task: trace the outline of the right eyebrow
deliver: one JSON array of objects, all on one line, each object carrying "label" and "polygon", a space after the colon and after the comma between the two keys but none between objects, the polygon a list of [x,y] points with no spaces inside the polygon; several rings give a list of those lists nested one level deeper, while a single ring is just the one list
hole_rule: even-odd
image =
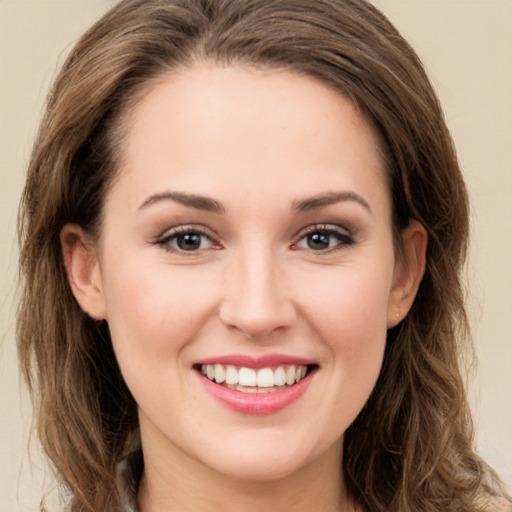
[{"label": "right eyebrow", "polygon": [[293,210],[297,212],[303,212],[322,208],[338,202],[349,201],[355,202],[362,206],[372,214],[372,210],[369,204],[362,196],[351,191],[342,191],[340,192],[330,192],[302,199],[294,202]]},{"label": "right eyebrow", "polygon": [[225,213],[225,210],[221,203],[209,197],[179,192],[167,191],[166,192],[155,194],[149,197],[139,206],[139,210],[161,201],[172,201],[185,206],[196,209],[214,213]]}]

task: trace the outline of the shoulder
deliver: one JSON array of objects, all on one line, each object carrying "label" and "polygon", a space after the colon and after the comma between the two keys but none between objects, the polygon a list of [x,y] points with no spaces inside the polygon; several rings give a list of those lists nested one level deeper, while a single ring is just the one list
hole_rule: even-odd
[{"label": "shoulder", "polygon": [[481,512],[512,512],[512,501],[510,498],[492,497],[486,500],[482,505]]}]

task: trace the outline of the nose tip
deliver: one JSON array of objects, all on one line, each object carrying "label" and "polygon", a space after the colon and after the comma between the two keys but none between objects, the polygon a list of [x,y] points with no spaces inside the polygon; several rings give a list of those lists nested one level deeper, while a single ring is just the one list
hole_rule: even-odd
[{"label": "nose tip", "polygon": [[255,315],[246,310],[241,314],[237,313],[228,315],[224,312],[224,323],[234,330],[240,333],[247,338],[256,341],[263,341],[270,338],[276,333],[285,329],[291,323],[286,320],[282,314],[276,315],[275,311],[269,312],[263,312],[259,315]]},{"label": "nose tip", "polygon": [[248,338],[252,340],[257,340],[262,341],[269,338],[276,333],[283,330],[288,327],[291,323],[289,319],[292,315],[287,312],[278,312],[275,310],[271,311],[267,310],[266,311],[260,310],[259,314],[255,314],[253,310],[247,308],[243,310],[237,307],[237,311],[231,310],[227,311],[225,307],[221,315],[224,324]]},{"label": "nose tip", "polygon": [[243,265],[237,272],[234,268],[227,280],[222,303],[220,309],[220,318],[225,325],[250,339],[262,341],[287,328],[292,324],[296,314],[293,304],[288,296],[283,274],[275,263],[268,261],[264,263],[260,260],[257,265]]}]

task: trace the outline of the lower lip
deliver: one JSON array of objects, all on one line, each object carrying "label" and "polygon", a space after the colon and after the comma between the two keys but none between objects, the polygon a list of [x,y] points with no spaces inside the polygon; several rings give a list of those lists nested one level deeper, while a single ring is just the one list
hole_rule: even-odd
[{"label": "lower lip", "polygon": [[315,372],[311,372],[298,383],[284,389],[277,391],[265,393],[249,393],[233,390],[215,383],[198,373],[201,381],[206,390],[216,399],[231,409],[239,413],[251,415],[267,415],[275,413],[285,408],[298,400],[305,392],[311,382]]}]

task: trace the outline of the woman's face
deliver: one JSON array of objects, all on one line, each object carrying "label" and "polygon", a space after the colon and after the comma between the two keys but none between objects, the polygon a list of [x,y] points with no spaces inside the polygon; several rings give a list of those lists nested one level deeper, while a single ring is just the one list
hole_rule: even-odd
[{"label": "woman's face", "polygon": [[[405,297],[406,270],[395,261],[388,187],[373,131],[352,103],[313,79],[291,73],[204,65],[166,76],[130,113],[120,174],[106,197],[102,233],[91,258],[82,257],[86,251],[74,251],[67,269],[80,274],[71,281],[80,304],[94,317],[107,319],[122,374],[139,407],[141,434],[146,457],[247,479],[277,479],[323,460],[338,465],[344,432],[359,413],[373,389],[381,367],[387,330],[402,318],[411,300]],[[86,274],[88,287],[82,297],[76,283]]]}]

